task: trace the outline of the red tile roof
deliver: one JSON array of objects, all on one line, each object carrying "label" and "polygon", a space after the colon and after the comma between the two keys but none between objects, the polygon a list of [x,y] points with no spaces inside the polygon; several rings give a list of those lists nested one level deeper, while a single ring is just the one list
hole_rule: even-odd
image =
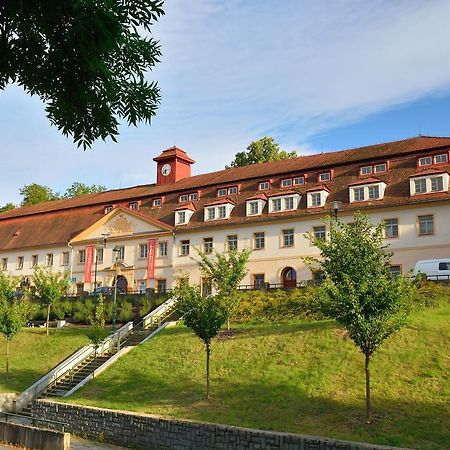
[{"label": "red tile roof", "polygon": [[363,185],[366,184],[376,183],[385,182],[379,178],[371,177],[370,178],[362,179],[349,184],[349,186]]},{"label": "red tile roof", "polygon": [[330,188],[327,186],[323,184],[321,184],[307,190],[306,192],[323,191],[325,191],[330,192]]},{"label": "red tile roof", "polygon": [[211,206],[218,205],[229,204],[236,205],[236,203],[235,201],[228,198],[224,198],[222,199],[218,199],[218,200],[203,204],[205,205],[203,206]]},{"label": "red tile roof", "polygon": [[410,175],[409,177],[417,177],[429,175],[435,175],[444,173],[448,173],[448,171],[446,170],[440,170],[431,168],[429,169],[422,170]]}]

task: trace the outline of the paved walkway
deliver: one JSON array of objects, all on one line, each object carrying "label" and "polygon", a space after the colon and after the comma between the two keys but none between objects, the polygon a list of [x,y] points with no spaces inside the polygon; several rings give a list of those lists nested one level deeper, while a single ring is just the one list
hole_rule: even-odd
[{"label": "paved walkway", "polygon": [[[115,446],[107,444],[94,442],[71,435],[71,450],[127,450],[123,447]],[[19,450],[19,447],[8,446],[0,443],[0,450],[10,450],[12,449]]]}]

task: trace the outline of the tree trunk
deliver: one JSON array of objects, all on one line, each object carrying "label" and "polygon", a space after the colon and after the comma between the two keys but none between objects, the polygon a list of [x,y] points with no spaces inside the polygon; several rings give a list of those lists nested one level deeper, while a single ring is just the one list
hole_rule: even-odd
[{"label": "tree trunk", "polygon": [[366,419],[367,423],[371,423],[371,401],[370,380],[370,375],[369,366],[371,354],[367,353],[365,355],[365,367],[366,389]]},{"label": "tree trunk", "polygon": [[228,317],[227,322],[227,331],[230,332],[230,320]]},{"label": "tree trunk", "polygon": [[210,368],[209,370],[210,362],[210,355],[211,353],[210,342],[207,342],[206,345],[206,399],[209,400],[210,396],[210,387],[209,374]]},{"label": "tree trunk", "polygon": [[47,310],[47,316],[46,329],[46,333],[48,337],[49,334],[49,321],[50,309],[51,305],[48,305]]},{"label": "tree trunk", "polygon": [[7,338],[6,343],[6,378],[8,381],[9,377],[9,341]]}]

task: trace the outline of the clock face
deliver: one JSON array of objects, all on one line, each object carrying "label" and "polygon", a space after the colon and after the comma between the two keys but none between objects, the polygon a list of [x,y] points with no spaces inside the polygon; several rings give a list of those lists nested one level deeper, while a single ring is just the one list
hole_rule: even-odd
[{"label": "clock face", "polygon": [[164,176],[168,176],[171,172],[171,165],[169,164],[164,164],[161,169],[161,174]]}]

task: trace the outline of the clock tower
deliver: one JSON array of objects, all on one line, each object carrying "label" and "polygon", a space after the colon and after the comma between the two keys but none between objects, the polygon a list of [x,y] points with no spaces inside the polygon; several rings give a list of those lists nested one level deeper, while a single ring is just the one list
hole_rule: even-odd
[{"label": "clock tower", "polygon": [[157,185],[172,183],[191,176],[191,164],[196,163],[181,149],[175,146],[165,150],[158,156],[152,159],[157,162]]}]

